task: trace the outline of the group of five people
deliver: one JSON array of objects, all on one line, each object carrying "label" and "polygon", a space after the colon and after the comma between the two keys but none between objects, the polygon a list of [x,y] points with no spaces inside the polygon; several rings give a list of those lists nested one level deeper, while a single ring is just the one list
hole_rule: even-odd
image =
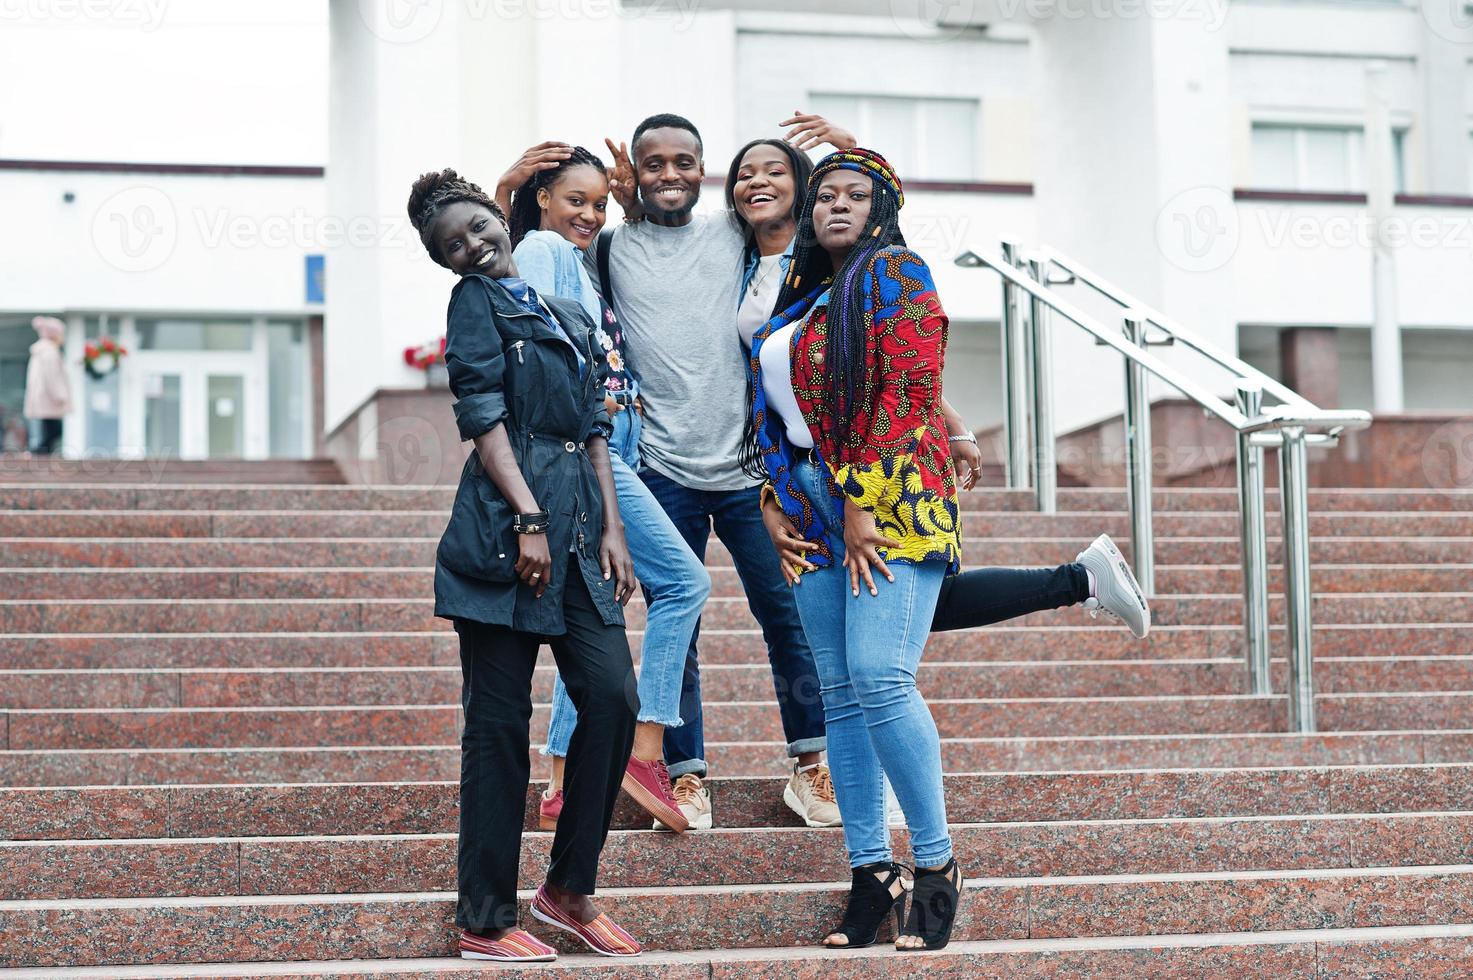
[{"label": "group of five people", "polygon": [[[550,645],[558,670],[546,748],[554,775],[539,804],[539,826],[554,833],[548,875],[531,902],[531,916],[609,956],[638,955],[640,943],[593,904],[598,861],[621,788],[653,816],[655,828],[678,832],[712,827],[697,641],[711,580],[703,564],[712,529],[727,549],[766,644],[792,770],[782,798],[810,827],[842,826],[853,875],[848,907],[826,946],[866,947],[893,909],[899,949],[937,949],[948,942],[963,883],[946,825],[940,737],[915,680],[927,632],[972,627],[1074,603],[1117,616],[1139,637],[1150,625],[1146,602],[1114,544],[1103,534],[1071,563],[1047,569],[962,568],[959,488],[970,489],[981,470],[975,439],[941,393],[948,323],[926,263],[906,246],[899,222],[904,187],[889,162],[825,119],[795,113],[785,139],[753,140],[731,161],[723,211],[695,212],[705,174],[701,135],[686,118],[662,113],[640,123],[627,147],[608,142],[613,168],[585,149],[551,141],[528,149],[488,194],[450,169],[423,175],[412,188],[408,213],[432,259],[460,276],[450,298],[445,355],[460,436],[474,442],[436,558],[436,614],[453,621],[461,645],[463,727],[457,913],[462,957],[520,962],[552,959],[556,952],[518,925],[516,887],[530,767],[531,685],[540,644]],[[648,610],[636,678],[621,608],[642,584]],[[916,865],[908,884],[890,852],[891,817],[905,820]],[[617,228],[604,228],[611,194],[625,213]],[[805,151],[823,142],[837,148],[815,166]],[[904,815],[887,813],[887,784]]]}]

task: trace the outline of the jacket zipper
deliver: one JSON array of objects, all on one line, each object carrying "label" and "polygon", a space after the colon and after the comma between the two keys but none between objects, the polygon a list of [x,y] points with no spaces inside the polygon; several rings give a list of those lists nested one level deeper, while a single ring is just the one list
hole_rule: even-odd
[{"label": "jacket zipper", "polygon": [[518,340],[511,345],[516,351],[518,363],[523,364],[524,362],[523,351],[526,341]]}]

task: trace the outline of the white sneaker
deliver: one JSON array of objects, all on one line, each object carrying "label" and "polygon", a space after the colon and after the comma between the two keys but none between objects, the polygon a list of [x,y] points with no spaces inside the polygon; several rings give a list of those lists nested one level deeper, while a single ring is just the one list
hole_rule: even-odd
[{"label": "white sneaker", "polygon": [[837,827],[843,824],[837,804],[830,772],[826,764],[818,763],[804,769],[795,766],[794,773],[784,789],[784,802],[811,828]]},{"label": "white sneaker", "polygon": [[1094,575],[1096,594],[1083,603],[1093,618],[1102,611],[1122,621],[1138,639],[1145,637],[1150,629],[1150,612],[1146,600],[1132,571],[1119,550],[1107,534],[1101,534],[1076,559]]},{"label": "white sneaker", "polygon": [[[689,830],[709,830],[713,827],[712,805],[710,791],[705,787],[701,778],[692,773],[687,773],[677,778],[673,783],[672,794],[680,811],[686,816]],[[653,824],[653,830],[670,831],[669,827],[656,820]]]}]

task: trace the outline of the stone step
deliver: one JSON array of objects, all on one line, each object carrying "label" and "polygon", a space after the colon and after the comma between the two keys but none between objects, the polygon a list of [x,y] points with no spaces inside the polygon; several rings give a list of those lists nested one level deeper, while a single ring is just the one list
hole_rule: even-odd
[{"label": "stone step", "polygon": [[[948,774],[945,778],[948,820],[957,823],[1158,819],[1162,818],[1473,811],[1473,764],[1424,764]],[[43,840],[456,833],[458,780],[421,782],[0,788],[0,840]],[[710,779],[715,825],[720,828],[800,827],[799,818],[782,802],[783,779],[714,776]],[[648,830],[650,818],[622,795],[614,817],[614,829]],[[541,782],[527,788],[527,826],[534,827]]]},{"label": "stone step", "polygon": [[[76,538],[161,537],[277,538],[298,535],[308,538],[440,537],[450,515],[448,508],[428,511],[314,510],[210,511],[64,510],[0,511],[0,537],[53,537]],[[1129,536],[1128,514],[1118,511],[1044,515],[1030,512],[970,511],[963,513],[964,547],[982,548],[993,537],[1051,537],[1090,538],[1102,532],[1121,537]],[[1431,537],[1465,537],[1473,535],[1473,512],[1322,511],[1310,513],[1310,529],[1313,536]],[[1233,537],[1238,534],[1237,514],[1229,512],[1167,512],[1156,515],[1154,524],[1156,537]],[[1279,516],[1270,513],[1266,522],[1269,535],[1279,536]],[[710,556],[726,554],[713,541]]]},{"label": "stone step", "polygon": [[[1473,812],[1392,814],[970,824],[953,824],[950,830],[959,863],[965,868],[1009,878],[1387,867],[1464,864],[1473,856]],[[6,898],[39,900],[185,896],[257,896],[454,890],[456,886],[456,834],[0,842],[0,877],[13,884]],[[647,830],[613,832],[599,864],[599,888],[652,888],[668,884],[672,868],[682,867],[682,884],[700,886],[779,884],[843,880],[849,871],[841,829],[725,829],[692,833],[679,839]],[[520,880],[537,881],[546,875],[553,834],[531,831],[522,841]],[[903,828],[890,833],[897,860],[913,864]]]},{"label": "stone step", "polygon": [[[453,704],[460,700],[462,677],[459,665],[436,667],[268,668],[200,669],[0,670],[0,709],[129,708]],[[928,699],[1047,697],[1051,698],[1225,695],[1242,693],[1247,676],[1241,660],[961,662],[927,658],[918,671],[919,688]],[[1316,658],[1315,685],[1319,694],[1473,691],[1473,656],[1459,657]],[[762,700],[774,696],[774,678],[768,663],[702,666],[702,697],[705,704]],[[532,697],[536,704],[550,704],[557,670],[550,662],[534,671]],[[1274,690],[1287,691],[1287,662],[1274,663]]]},{"label": "stone step", "polygon": [[17,455],[0,455],[0,483],[8,489],[23,489],[26,484],[48,488],[66,486],[74,492],[123,484],[135,487],[154,487],[173,484],[226,484],[302,486],[316,484],[342,484],[345,480],[335,460],[328,459],[206,460],[183,460],[168,458],[129,459],[105,458],[69,459],[57,456],[28,458]]},{"label": "stone step", "polygon": [[[61,599],[0,601],[0,633],[184,632],[351,632],[450,631],[450,622],[434,617],[434,599]],[[1324,624],[1421,623],[1473,623],[1473,592],[1443,593],[1320,593],[1313,598],[1313,620]],[[1238,595],[1156,595],[1151,601],[1153,625],[1233,625],[1241,622],[1242,598]],[[704,607],[703,626],[719,629],[748,629],[757,626],[743,597],[712,597]],[[1081,608],[1065,608],[1036,613],[995,628],[1005,630],[1028,626],[1068,627],[1088,624],[1089,618]],[[645,611],[642,596],[635,595],[624,612],[629,629],[644,629]],[[1283,596],[1269,596],[1270,622],[1284,623],[1285,611]]]},{"label": "stone step", "polygon": [[[436,631],[392,632],[28,633],[0,634],[0,669],[459,666],[458,643],[453,631]],[[1117,626],[1103,625],[1053,626],[1014,625],[931,634],[927,643],[926,660],[988,661],[1242,659],[1243,631],[1237,624],[1210,626],[1155,626],[1145,640],[1137,640]],[[1315,624],[1312,645],[1316,657],[1464,656],[1473,654],[1473,624]],[[701,664],[767,664],[766,645],[757,629],[722,629],[703,627],[699,644]],[[1288,643],[1283,626],[1270,630],[1272,649],[1281,656]],[[638,655],[644,633],[634,628],[628,633],[632,650]]]},{"label": "stone step", "polygon": [[[0,568],[294,568],[298,567],[373,568],[434,566],[438,537],[364,538],[65,538],[0,538]],[[1311,559],[1316,564],[1467,564],[1473,561],[1473,537],[1359,537],[1337,536],[1311,540]],[[968,556],[970,562],[1015,567],[1048,566],[1071,561],[1092,540],[1088,535],[1071,538],[991,538],[983,550],[973,549]],[[1159,538],[1154,549],[1158,566],[1220,563],[1238,568],[1239,546],[1237,537]],[[1274,564],[1282,563],[1282,548],[1279,538],[1269,540],[1269,561]],[[1115,538],[1117,544],[1130,555],[1129,538]],[[713,559],[719,542],[711,542]]]},{"label": "stone step", "polygon": [[[329,485],[300,485],[251,484],[233,479],[214,485],[167,486],[153,482],[131,483],[111,479],[107,484],[6,484],[6,470],[0,465],[0,510],[243,510],[450,510],[455,495],[455,486]],[[1473,489],[1399,489],[1311,488],[1308,502],[1312,511],[1473,511]],[[1174,488],[1153,491],[1154,511],[1238,511],[1237,490]],[[1061,488],[1057,494],[1060,512],[1126,510],[1126,492],[1117,488]],[[963,509],[1033,511],[1035,499],[1031,491],[982,488],[958,494]],[[1270,492],[1265,503],[1270,511],[1279,509],[1279,495]]]},{"label": "stone step", "polygon": [[[943,762],[948,773],[1068,770],[1350,765],[1462,762],[1473,748],[1473,730],[1332,732],[1307,736],[1279,733],[1188,735],[943,738]],[[20,750],[0,751],[0,785],[15,787],[243,783],[385,782],[459,780],[461,747],[454,741],[440,745],[277,748]],[[792,770],[783,742],[719,742],[707,741],[707,755],[718,774],[747,777],[786,777]],[[533,752],[533,779],[546,779],[549,767],[547,758]]]},{"label": "stone step", "polygon": [[[1412,976],[1425,979],[1466,977],[1473,969],[1473,926],[1451,924],[1351,929],[1283,930],[1265,932],[951,942],[945,950],[928,953],[918,966],[914,954],[897,952],[887,944],[837,953],[814,945],[723,950],[701,953],[648,950],[637,960],[611,967],[608,959],[587,953],[562,953],[555,964],[540,964],[535,975],[608,977],[616,975],[644,980],[748,980],[753,977],[913,978],[919,976],[965,977],[969,980],[1050,980],[1054,978],[1271,976],[1275,980],[1341,980]],[[372,959],[90,967],[0,971],[0,976],[23,980],[138,980],[145,978],[262,977],[290,980],[321,977],[412,978],[419,980],[479,980],[489,969],[448,955],[440,958]],[[503,967],[494,972],[516,974],[516,969]]]},{"label": "stone step", "polygon": [[[195,748],[446,744],[460,736],[459,705],[399,705],[201,708],[8,709],[4,711],[9,749]],[[1285,730],[1287,702],[1283,696],[1204,695],[1096,698],[927,699],[941,737],[970,737],[1267,733]],[[1316,697],[1317,717],[1321,731],[1364,731],[1473,728],[1473,692],[1325,694]],[[704,730],[711,741],[775,741],[783,737],[776,703],[771,699],[705,704]],[[545,739],[550,709],[539,705],[532,710],[531,739],[537,745]]]},{"label": "stone step", "polygon": [[[959,941],[1215,933],[1235,930],[1360,929],[1431,924],[1466,924],[1473,895],[1473,865],[1361,869],[1004,879],[968,878],[954,936]],[[287,960],[311,957],[447,957],[454,954],[453,892],[372,893],[368,894],[206,898],[93,899],[0,902],[0,932],[15,938],[7,950],[9,962],[22,967]],[[601,890],[600,905],[653,949],[696,950],[808,944],[841,914],[848,883]],[[557,948],[572,949],[561,934],[539,929]]]},{"label": "stone step", "polygon": [[[10,599],[231,598],[411,598],[434,594],[434,565],[408,568],[265,568],[243,567],[55,569],[0,567]],[[1473,590],[1473,564],[1372,564],[1314,565],[1313,583],[1317,593],[1364,592],[1453,592]],[[1242,589],[1242,570],[1231,565],[1157,565],[1157,589],[1160,594],[1220,594]],[[728,565],[710,568],[713,597],[744,598],[745,592],[736,570]],[[1268,571],[1269,589],[1283,591],[1283,567],[1271,566]]]}]

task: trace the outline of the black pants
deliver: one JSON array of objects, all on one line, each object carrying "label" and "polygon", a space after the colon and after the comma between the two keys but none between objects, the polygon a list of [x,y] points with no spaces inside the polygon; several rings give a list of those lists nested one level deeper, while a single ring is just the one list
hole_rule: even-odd
[{"label": "black pants", "polygon": [[553,842],[547,882],[586,896],[594,893],[597,867],[632,746],[639,697],[624,627],[604,625],[574,560],[563,566],[565,635],[548,637],[457,619],[463,677],[462,704],[464,715],[459,825],[457,926],[477,932],[517,926],[517,878],[530,772],[531,683],[540,643],[548,643],[580,719],[568,751],[564,780],[564,805]]},{"label": "black pants", "polygon": [[987,625],[1035,612],[1072,605],[1083,601],[1089,597],[1088,578],[1084,566],[1078,563],[1069,563],[1052,568],[982,568],[947,577],[943,582],[931,626],[933,633]]},{"label": "black pants", "polygon": [[30,450],[34,455],[49,455],[54,454],[62,438],[63,426],[63,419],[39,419],[39,441],[32,446]]}]

